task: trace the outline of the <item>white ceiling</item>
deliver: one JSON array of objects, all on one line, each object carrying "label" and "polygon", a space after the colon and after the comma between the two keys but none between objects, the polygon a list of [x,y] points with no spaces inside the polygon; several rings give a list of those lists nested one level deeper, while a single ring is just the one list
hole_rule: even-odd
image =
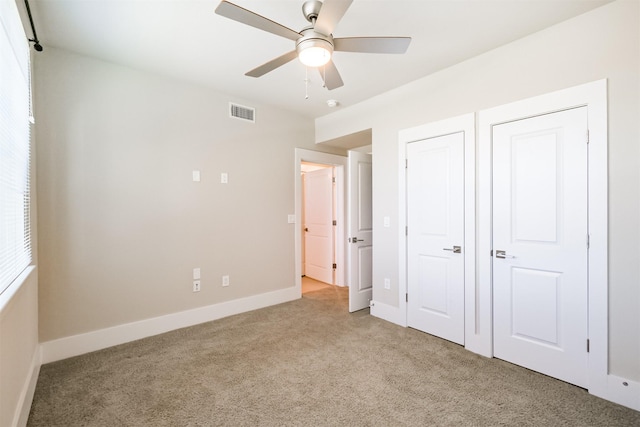
[{"label": "white ceiling", "polygon": [[[333,33],[335,37],[370,36],[409,36],[413,38],[406,55],[385,55],[336,52],[333,59],[344,81],[343,87],[330,91],[322,88],[322,80],[316,70],[309,70],[309,99],[305,99],[305,67],[295,60],[259,78],[245,77],[244,73],[294,48],[294,42],[222,17],[213,13],[220,0],[30,0],[38,36],[44,47],[56,47],[115,63],[205,85],[230,96],[278,106],[314,118],[334,112],[325,104],[328,99],[339,100],[339,108],[354,104],[607,3],[612,0],[355,0]],[[233,0],[239,5],[298,31],[308,24],[301,12],[302,0]]]}]

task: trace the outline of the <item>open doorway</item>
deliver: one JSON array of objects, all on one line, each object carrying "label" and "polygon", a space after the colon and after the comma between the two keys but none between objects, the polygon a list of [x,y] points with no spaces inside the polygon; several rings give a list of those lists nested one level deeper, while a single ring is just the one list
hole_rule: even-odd
[{"label": "open doorway", "polygon": [[[324,286],[346,286],[346,214],[345,210],[346,194],[345,175],[348,163],[347,157],[302,149],[296,149],[295,207],[296,218],[295,239],[295,284],[302,295],[304,278],[304,291],[311,289],[318,289]],[[305,190],[305,182],[313,181],[312,190],[316,193],[321,193],[315,209],[323,212],[310,215],[308,202],[317,197]],[[319,249],[320,255],[308,252]],[[328,232],[326,224],[327,217],[330,225]],[[318,221],[318,215],[324,219]],[[329,271],[325,270],[328,263]]]},{"label": "open doorway", "polygon": [[[347,236],[349,219],[347,215],[347,191],[353,192],[347,177],[349,170],[349,158],[345,156],[325,153],[302,149],[295,149],[295,216],[296,220],[295,233],[295,287],[302,297],[303,289],[302,283],[305,282],[305,289],[317,289],[323,286],[325,282],[318,282],[305,276],[306,267],[304,263],[305,255],[304,236],[305,232],[303,186],[302,171],[304,162],[335,169],[335,189],[336,223],[333,227],[335,231],[335,257],[336,263],[334,285],[325,285],[334,287],[338,289],[348,287],[349,301],[349,310],[354,311],[369,307],[370,296],[362,306],[354,309],[355,305],[351,303],[352,296],[357,297],[363,296],[361,290],[372,286],[364,286],[362,280],[355,280],[356,287],[352,290],[349,284],[350,279],[348,275],[355,268],[350,268],[349,263],[354,260],[353,256],[347,256],[347,252],[362,242],[361,238],[355,239],[351,235]],[[370,145],[371,136],[370,132],[363,132],[357,140],[367,140],[367,148],[360,148],[357,150],[366,153],[371,153]],[[365,268],[371,269],[371,263],[358,262],[356,266],[359,274]],[[360,277],[371,277],[371,271],[366,274]],[[356,147],[341,147],[352,151]],[[353,243],[348,243],[348,237],[352,238]],[[371,217],[370,211],[369,214],[361,217]],[[357,258],[362,261],[363,256]],[[371,171],[369,166],[369,176]]]}]

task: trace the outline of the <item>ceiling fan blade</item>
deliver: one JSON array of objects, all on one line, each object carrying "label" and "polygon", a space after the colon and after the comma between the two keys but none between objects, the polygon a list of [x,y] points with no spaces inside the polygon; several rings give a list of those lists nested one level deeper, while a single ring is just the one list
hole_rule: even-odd
[{"label": "ceiling fan blade", "polygon": [[328,90],[332,90],[340,87],[344,85],[343,81],[335,65],[331,59],[324,67],[317,67],[323,79]]},{"label": "ceiling fan blade", "polygon": [[330,35],[334,30],[339,21],[340,21],[350,6],[353,0],[325,0],[321,8],[314,26],[314,30],[325,35]]},{"label": "ceiling fan blade", "polygon": [[218,6],[215,11],[217,14],[236,21],[259,29],[277,35],[296,41],[300,37],[299,33],[291,29],[262,16],[227,1],[223,0]]},{"label": "ceiling fan blade", "polygon": [[370,53],[378,53],[401,54],[405,53],[411,41],[411,37],[353,37],[349,38],[338,38],[334,39],[334,50],[337,51],[353,52]]},{"label": "ceiling fan blade", "polygon": [[247,76],[254,77],[259,77],[289,62],[297,57],[297,52],[294,50],[278,57],[250,71],[244,74]]}]

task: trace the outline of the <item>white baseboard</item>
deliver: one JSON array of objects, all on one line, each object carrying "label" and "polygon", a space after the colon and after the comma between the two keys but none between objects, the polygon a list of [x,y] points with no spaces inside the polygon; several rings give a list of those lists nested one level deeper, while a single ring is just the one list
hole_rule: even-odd
[{"label": "white baseboard", "polygon": [[14,417],[14,421],[13,425],[17,427],[26,427],[37,383],[41,364],[41,353],[39,347],[33,355],[30,367],[30,373],[23,386]]},{"label": "white baseboard", "polygon": [[594,395],[615,403],[628,407],[637,411],[640,411],[640,382],[628,380],[614,375],[607,375],[607,382],[604,389],[589,389],[589,392]]},{"label": "white baseboard", "polygon": [[300,289],[295,287],[284,289],[216,304],[208,306],[148,319],[45,342],[41,343],[42,363],[44,364],[76,356],[178,329],[282,303],[300,298]]},{"label": "white baseboard", "polygon": [[387,304],[372,300],[370,303],[370,314],[375,317],[377,317],[395,324],[405,327],[407,326],[406,318],[403,313],[398,307],[392,306]]}]

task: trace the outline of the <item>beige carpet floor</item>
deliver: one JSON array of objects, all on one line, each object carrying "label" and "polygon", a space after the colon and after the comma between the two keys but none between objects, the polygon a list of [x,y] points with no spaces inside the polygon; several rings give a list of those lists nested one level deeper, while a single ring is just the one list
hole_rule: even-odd
[{"label": "beige carpet floor", "polygon": [[400,327],[370,316],[365,310],[350,315],[347,310],[347,289],[335,287],[306,294],[299,300],[172,332],[43,366],[38,381],[28,426],[419,426],[640,426],[640,413],[590,395],[584,390],[496,359],[488,359],[466,351],[462,347],[417,331]]}]

